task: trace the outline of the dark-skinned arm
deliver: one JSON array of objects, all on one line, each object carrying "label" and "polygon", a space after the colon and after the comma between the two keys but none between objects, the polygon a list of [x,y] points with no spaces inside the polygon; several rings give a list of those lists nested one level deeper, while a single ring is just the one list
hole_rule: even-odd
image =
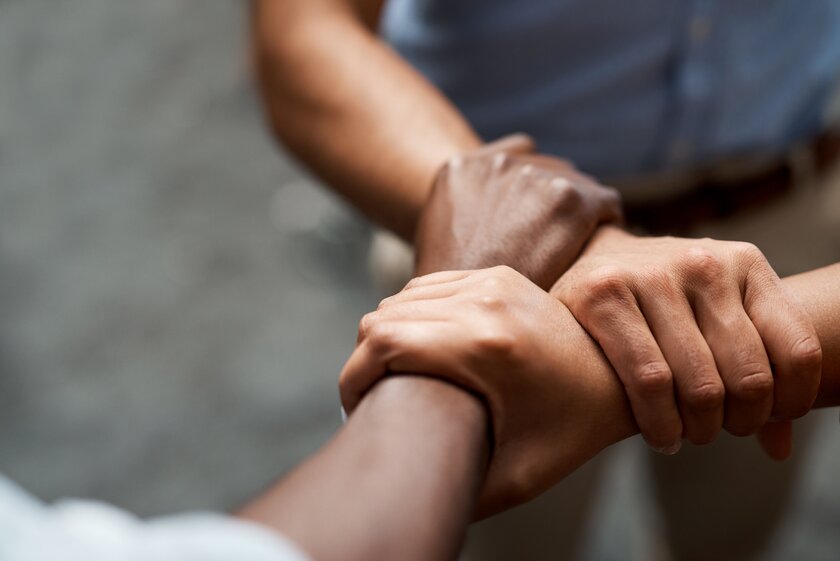
[{"label": "dark-skinned arm", "polygon": [[[622,385],[602,352],[561,303],[507,267],[482,270],[441,272],[415,279],[400,293],[383,301],[378,310],[364,317],[360,325],[358,346],[341,373],[342,400],[350,412],[376,381],[389,372],[420,372],[472,390],[488,404],[494,433],[494,452],[478,511],[480,516],[492,514],[533,498],[610,445],[639,432]],[[811,403],[822,408],[840,403],[840,264],[787,279],[784,284],[792,297],[800,302],[815,326],[822,349],[822,377]],[[785,457],[783,433],[762,434],[774,457]],[[774,431],[790,431],[788,423],[775,423]]]},{"label": "dark-skinned arm", "polygon": [[456,558],[484,475],[487,456],[487,421],[484,407],[475,397],[447,383],[426,378],[402,376],[383,380],[366,397],[346,424],[328,445],[239,513],[245,518],[277,530],[297,544],[316,561],[374,561],[381,560],[422,561],[451,560]]}]

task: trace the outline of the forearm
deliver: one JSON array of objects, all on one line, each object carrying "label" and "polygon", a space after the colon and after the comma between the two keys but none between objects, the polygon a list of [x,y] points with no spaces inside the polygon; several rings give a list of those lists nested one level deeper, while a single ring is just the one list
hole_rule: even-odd
[{"label": "forearm", "polygon": [[402,376],[384,379],[369,393],[337,436],[319,453],[242,511],[242,516],[278,530],[298,544],[317,561],[435,560],[454,559],[469,520],[487,460],[487,421],[483,406],[476,398],[444,382],[419,377]]},{"label": "forearm", "polygon": [[822,377],[816,407],[828,407],[840,405],[840,263],[784,279],[786,285],[803,305],[813,321],[821,342],[823,354]]},{"label": "forearm", "polygon": [[351,8],[349,0],[256,0],[254,4],[254,41],[257,66],[265,100],[274,131],[290,151],[310,166],[312,170],[373,220],[410,240],[438,168],[450,157],[480,145],[480,140],[465,120],[446,98],[388,47],[372,31],[382,2],[367,0],[367,15]]}]

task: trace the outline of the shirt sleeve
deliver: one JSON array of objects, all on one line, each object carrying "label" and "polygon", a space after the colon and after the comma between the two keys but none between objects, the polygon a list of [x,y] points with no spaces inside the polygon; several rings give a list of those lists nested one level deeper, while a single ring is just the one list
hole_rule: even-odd
[{"label": "shirt sleeve", "polygon": [[143,521],[124,511],[108,505],[88,501],[66,500],[47,507],[0,475],[0,561],[241,561],[309,561],[307,557],[288,540],[257,525],[215,513],[192,513]]}]

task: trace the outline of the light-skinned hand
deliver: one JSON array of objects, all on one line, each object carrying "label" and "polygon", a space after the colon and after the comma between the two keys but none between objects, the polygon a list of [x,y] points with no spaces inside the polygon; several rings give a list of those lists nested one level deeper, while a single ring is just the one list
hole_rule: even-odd
[{"label": "light-skinned hand", "polygon": [[[819,389],[821,366],[820,341],[805,311],[789,293],[760,251],[753,244],[705,239],[641,238],[607,225],[595,235],[575,265],[551,289],[603,349],[626,388],[638,425],[649,445],[663,453],[676,453],[683,437],[697,444],[711,442],[722,428],[741,437],[757,432],[769,422],[797,418],[810,410]],[[770,424],[759,440],[771,456],[781,459],[789,453],[791,433],[788,424]]]},{"label": "light-skinned hand", "polygon": [[447,380],[480,396],[489,408],[495,447],[479,504],[478,517],[489,515],[535,497],[612,443],[637,432],[622,385],[597,346],[575,320],[569,311],[556,299],[507,266],[484,270],[436,273],[412,280],[402,292],[383,301],[378,310],[365,316],[360,324],[358,345],[341,373],[340,387],[344,408],[351,413],[367,390],[388,373],[414,373]]}]

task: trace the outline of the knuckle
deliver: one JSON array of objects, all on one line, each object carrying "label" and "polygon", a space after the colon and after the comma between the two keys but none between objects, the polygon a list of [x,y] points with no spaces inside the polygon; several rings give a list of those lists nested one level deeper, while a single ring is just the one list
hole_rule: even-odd
[{"label": "knuckle", "polygon": [[486,294],[478,297],[477,302],[479,307],[489,312],[498,312],[502,310],[506,307],[506,300],[497,294]]},{"label": "knuckle", "polygon": [[[384,298],[379,302],[377,306],[376,311],[381,311],[389,306],[395,302],[394,296],[390,296],[385,298]],[[405,290],[409,289],[407,286]]]},{"label": "knuckle", "polygon": [[359,323],[358,330],[358,340],[360,341],[368,337],[370,333],[372,327],[376,322],[378,317],[377,312],[371,312],[364,315],[361,319]]},{"label": "knuckle", "polygon": [[503,293],[503,283],[500,272],[494,267],[480,281],[480,286],[479,297],[484,297],[492,295],[499,295]]},{"label": "knuckle", "polygon": [[[737,313],[733,313],[730,311],[722,313],[718,320],[721,332],[728,334],[735,334],[744,332],[748,327],[744,318]],[[746,360],[742,360],[743,363]]]},{"label": "knuckle", "polygon": [[725,394],[725,388],[720,380],[706,382],[689,389],[684,397],[685,405],[691,409],[699,411],[711,411],[723,405]]},{"label": "knuckle", "polygon": [[[414,277],[408,281],[402,290],[403,292],[422,286],[423,282],[423,277]],[[388,299],[386,298],[383,302]]]},{"label": "knuckle", "polygon": [[465,163],[465,159],[459,156],[455,156],[446,161],[439,169],[435,177],[433,184],[433,191],[436,192],[447,190],[451,188],[452,183],[456,181],[456,176],[462,169]]},{"label": "knuckle", "polygon": [[621,208],[622,198],[620,192],[616,189],[612,187],[599,184],[598,193],[599,192],[601,201],[608,206]]},{"label": "knuckle", "polygon": [[519,174],[519,176],[527,180],[528,179],[535,174],[535,166],[530,163],[524,163],[524,164],[517,166],[515,172]]},{"label": "knuckle", "polygon": [[818,338],[812,335],[806,335],[795,343],[792,347],[790,355],[790,360],[792,368],[798,373],[809,373],[820,372],[823,358],[823,351]]},{"label": "knuckle", "polygon": [[394,349],[397,343],[397,335],[395,331],[387,326],[387,324],[382,322],[373,322],[370,326],[367,333],[367,337],[371,346],[372,351],[376,354],[385,354]]},{"label": "knuckle", "polygon": [[736,397],[742,400],[749,401],[759,401],[764,399],[773,394],[774,383],[772,375],[764,366],[756,364],[748,364],[739,368],[736,374],[736,379],[733,383],[731,389],[731,393]]},{"label": "knuckle", "polygon": [[554,194],[554,206],[556,210],[564,213],[576,210],[582,206],[584,198],[580,190],[576,188],[570,180],[564,177],[559,176],[551,180],[550,185]]},{"label": "knuckle", "polygon": [[589,273],[585,281],[586,289],[586,293],[590,300],[594,301],[598,301],[621,298],[625,294],[628,287],[625,273],[622,269],[612,266],[601,266]]},{"label": "knuckle", "polygon": [[765,266],[767,265],[767,261],[762,251],[754,244],[750,242],[729,242],[735,244],[734,251],[735,255],[740,261],[749,265],[760,265]]},{"label": "knuckle", "polygon": [[480,356],[493,358],[495,360],[505,359],[513,356],[518,348],[518,342],[516,336],[509,330],[497,327],[488,327],[480,332],[477,336],[477,349]]},{"label": "knuckle", "polygon": [[704,285],[709,285],[718,281],[721,277],[723,270],[723,265],[722,261],[718,255],[710,249],[700,246],[694,246],[687,249],[684,254],[680,257],[679,266],[692,281]]},{"label": "knuckle", "polygon": [[498,265],[491,268],[490,271],[492,274],[497,276],[500,278],[511,278],[517,276],[518,274],[514,269],[507,265]]},{"label": "knuckle", "polygon": [[670,369],[666,363],[658,361],[653,361],[642,365],[634,371],[634,376],[633,383],[637,391],[642,397],[657,396],[667,391],[671,391],[673,383]]},{"label": "knuckle", "polygon": [[508,153],[500,152],[493,155],[492,160],[492,164],[494,168],[501,169],[507,169],[513,163],[513,159]]},{"label": "knuckle", "polygon": [[533,172],[533,165],[524,163],[515,155],[507,153],[498,153],[493,156],[490,173],[493,175],[504,175],[510,179],[518,178],[524,183],[529,182],[529,177]]},{"label": "knuckle", "polygon": [[503,296],[506,292],[506,286],[518,279],[519,275],[514,269],[506,265],[497,265],[485,270],[481,273],[480,284],[482,294],[493,294]]}]

